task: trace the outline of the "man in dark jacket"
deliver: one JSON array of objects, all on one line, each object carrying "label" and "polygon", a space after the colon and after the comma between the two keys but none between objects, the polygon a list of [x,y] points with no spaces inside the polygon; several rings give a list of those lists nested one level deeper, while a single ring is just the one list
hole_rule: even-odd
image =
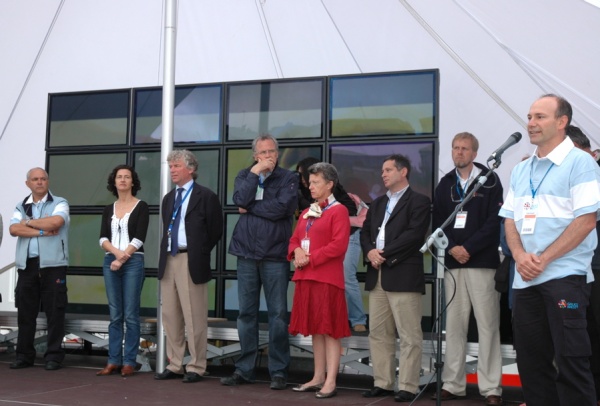
[{"label": "man in dark jacket", "polygon": [[[155,379],[160,380],[183,378],[183,383],[191,383],[200,381],[206,370],[208,299],[208,283],[211,279],[210,253],[222,236],[223,228],[223,219],[222,208],[216,193],[196,182],[198,165],[195,155],[187,150],[174,150],[167,157],[171,179],[176,187],[164,196],[161,208],[163,227],[158,272],[161,290],[163,327],[167,338],[167,355],[170,362],[165,370],[155,375]],[[187,333],[187,348],[191,358],[184,369],[183,362],[186,351],[186,331]]]},{"label": "man in dark jacket", "polygon": [[293,215],[297,205],[298,178],[294,173],[278,166],[278,141],[270,135],[260,135],[253,142],[252,146],[255,163],[249,168],[240,171],[235,180],[233,199],[241,214],[232,236],[228,253],[237,256],[239,314],[237,324],[241,350],[240,356],[235,362],[236,369],[233,375],[221,379],[221,384],[229,386],[254,382],[254,369],[258,352],[258,321],[261,285],[263,286],[267,305],[269,328],[268,366],[271,378],[271,389],[280,390],[286,388],[290,356],[289,352],[287,294],[290,267],[287,258],[287,250],[292,231]]},{"label": "man in dark jacket", "polygon": [[[369,341],[373,365],[374,387],[363,393],[364,398],[393,395],[396,380],[398,390],[394,401],[403,402],[412,402],[419,390],[419,373],[421,369],[422,345],[423,340],[421,327],[422,309],[422,295],[425,291],[423,254],[418,251],[424,240],[430,221],[430,199],[412,190],[409,185],[411,165],[406,157],[399,155],[391,155],[384,160],[382,167],[382,177],[387,193],[373,201],[365,219],[360,238],[364,256],[368,264],[365,288],[369,293],[370,330]],[[397,362],[395,357],[396,345],[396,330],[400,339],[400,368],[396,379]]]},{"label": "man in dark jacket", "polygon": [[[442,376],[443,384],[441,395],[443,401],[465,395],[466,385],[465,365],[467,332],[470,314],[473,308],[479,334],[478,367],[478,383],[480,394],[486,398],[486,405],[502,405],[501,375],[502,371],[499,324],[500,318],[500,295],[495,289],[494,275],[499,263],[499,252],[500,220],[498,213],[503,201],[503,190],[499,178],[494,175],[489,178],[457,215],[455,220],[444,230],[449,242],[444,262],[449,270],[445,275],[445,294],[448,305],[446,323],[446,348],[445,363]],[[433,210],[433,229],[438,228],[453,212],[457,206],[488,171],[484,166],[474,162],[477,155],[478,139],[467,131],[456,135],[452,142],[452,156],[455,168],[441,179],[435,191]]]}]

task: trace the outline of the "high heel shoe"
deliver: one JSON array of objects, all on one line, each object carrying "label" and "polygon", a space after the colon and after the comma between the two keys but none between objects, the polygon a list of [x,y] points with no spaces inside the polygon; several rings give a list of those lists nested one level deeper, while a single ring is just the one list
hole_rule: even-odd
[{"label": "high heel shoe", "polygon": [[121,366],[119,365],[111,364],[107,364],[102,370],[97,372],[96,375],[99,376],[106,376],[114,374],[112,373],[117,373],[121,370]]},{"label": "high heel shoe", "polygon": [[323,384],[323,383],[315,385],[309,386],[305,385],[307,384],[297,386],[292,388],[293,391],[298,392],[314,392],[318,391],[322,388]]},{"label": "high heel shoe", "polygon": [[315,397],[318,399],[322,399],[331,398],[337,395],[337,388],[333,388],[335,389],[330,392],[326,393],[320,391],[315,394]]}]

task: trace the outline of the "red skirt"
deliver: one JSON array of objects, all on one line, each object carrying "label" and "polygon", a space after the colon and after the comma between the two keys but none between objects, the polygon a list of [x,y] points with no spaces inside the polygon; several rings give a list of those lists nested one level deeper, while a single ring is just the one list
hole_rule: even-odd
[{"label": "red skirt", "polygon": [[347,337],[351,335],[348,320],[348,313],[344,290],[330,284],[308,280],[297,280],[295,288],[289,330],[290,334],[295,335],[300,334],[304,336],[319,334],[327,335],[337,339],[338,338]]}]

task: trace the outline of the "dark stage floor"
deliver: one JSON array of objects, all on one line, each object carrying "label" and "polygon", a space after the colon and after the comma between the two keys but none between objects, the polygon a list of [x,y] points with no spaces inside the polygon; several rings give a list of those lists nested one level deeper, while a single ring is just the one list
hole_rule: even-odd
[{"label": "dark stage floor", "polygon": [[[235,405],[284,405],[288,406],[305,405],[396,405],[392,397],[369,399],[361,397],[361,391],[372,386],[372,378],[364,375],[342,374],[338,376],[338,395],[330,399],[315,399],[314,393],[296,393],[291,390],[291,386],[311,379],[306,367],[310,360],[294,360],[287,390],[279,391],[269,390],[268,371],[264,367],[258,368],[258,379],[255,384],[236,387],[224,387],[220,383],[218,378],[232,374],[233,365],[211,365],[208,369],[209,375],[201,383],[185,384],[178,380],[155,381],[151,372],[137,373],[134,377],[124,378],[116,375],[105,377],[98,377],[94,374],[105,365],[106,357],[100,356],[68,354],[63,369],[56,371],[46,371],[43,367],[43,360],[39,358],[34,367],[18,370],[11,370],[7,367],[14,359],[14,354],[0,353],[0,405],[37,405],[60,406],[85,405],[216,405],[220,406]],[[474,386],[470,386],[467,399],[443,402],[443,406],[460,406],[483,405],[484,401]],[[523,401],[519,388],[505,388],[505,405],[518,405]],[[436,389],[432,385],[414,405],[436,405],[429,397]]]}]

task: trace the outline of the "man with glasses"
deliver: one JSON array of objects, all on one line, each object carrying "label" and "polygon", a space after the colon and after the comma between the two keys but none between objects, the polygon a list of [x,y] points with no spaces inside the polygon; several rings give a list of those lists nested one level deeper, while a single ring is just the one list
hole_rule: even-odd
[{"label": "man with glasses", "polygon": [[[490,177],[444,230],[449,242],[444,261],[448,269],[444,280],[446,301],[448,305],[446,320],[446,353],[442,376],[443,384],[440,400],[455,399],[466,395],[466,375],[465,370],[467,333],[472,308],[476,320],[479,339],[477,370],[479,391],[486,399],[486,405],[502,405],[501,388],[502,367],[500,341],[500,293],[495,290],[495,270],[499,264],[499,252],[500,219],[498,213],[503,201],[503,190],[499,178],[495,175]],[[433,229],[438,228],[452,214],[456,207],[471,191],[481,176],[487,174],[487,169],[481,164],[474,162],[478,149],[478,139],[470,133],[463,132],[456,135],[452,142],[452,157],[455,167],[440,180],[435,192],[433,208]]]},{"label": "man with glasses", "polygon": [[241,349],[240,356],[236,361],[234,375],[220,379],[223,385],[231,386],[253,382],[258,349],[260,291],[263,286],[267,306],[269,329],[268,364],[271,381],[270,389],[281,390],[286,388],[288,369],[290,361],[288,327],[287,291],[290,267],[287,257],[288,244],[292,233],[292,223],[297,204],[298,177],[292,172],[278,166],[278,141],[270,135],[261,135],[254,139],[252,146],[255,163],[251,167],[241,170],[235,180],[233,200],[239,211],[240,217],[236,225],[230,242],[229,253],[237,257],[237,266],[239,313],[237,323]]}]

